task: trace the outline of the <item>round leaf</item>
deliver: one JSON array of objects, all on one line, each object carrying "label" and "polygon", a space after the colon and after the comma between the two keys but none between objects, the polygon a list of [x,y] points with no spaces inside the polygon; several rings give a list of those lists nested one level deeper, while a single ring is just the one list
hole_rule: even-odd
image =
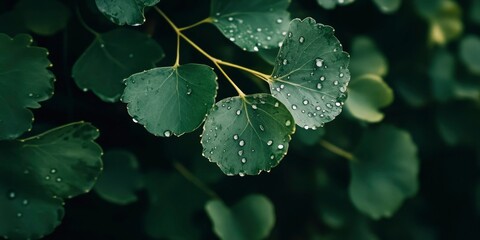
[{"label": "round leaf", "polygon": [[392,13],[398,10],[402,2],[402,0],[373,0],[379,8],[383,13]]},{"label": "round leaf", "polygon": [[33,113],[27,108],[40,108],[39,102],[49,99],[53,94],[53,83],[54,77],[52,73],[45,68],[52,66],[47,57],[48,53],[46,49],[31,46],[32,40],[30,36],[26,35],[19,35],[12,39],[6,35],[0,33],[0,52],[1,52],[0,65],[0,139],[13,139],[30,129],[33,121]]},{"label": "round leaf", "polygon": [[358,77],[365,74],[372,74],[384,77],[388,71],[388,65],[387,61],[383,55],[378,49],[375,44],[371,39],[367,37],[362,36],[360,37],[356,37],[352,43],[351,52],[352,57],[351,58],[349,69],[353,77]]},{"label": "round leaf", "polygon": [[90,89],[105,102],[114,102],[118,101],[124,90],[123,80],[132,74],[138,72],[154,67],[154,64],[164,57],[164,52],[157,42],[152,39],[147,35],[133,30],[123,29],[120,28],[97,36],[97,37],[76,62],[73,67],[72,74],[78,87],[84,91]]},{"label": "round leaf", "polygon": [[138,163],[136,157],[130,152],[122,150],[107,151],[103,158],[104,166],[104,170],[97,182],[94,189],[99,196],[109,202],[121,205],[125,205],[136,201],[137,197],[135,192],[142,187],[141,175],[138,170]]},{"label": "round leaf", "polygon": [[346,102],[346,106],[351,114],[358,119],[370,122],[379,122],[384,118],[384,114],[378,110],[389,105],[393,102],[393,91],[383,80],[383,79],[375,75],[368,74],[355,79],[350,83],[348,92],[349,96]]},{"label": "round leaf", "polygon": [[343,51],[340,43],[337,38],[333,35],[334,31],[331,27],[316,23],[311,17],[303,20],[295,19],[290,23],[290,29],[278,55],[270,84],[272,95],[285,104],[290,111],[298,125],[307,129],[321,127],[326,123],[332,121],[342,110],[343,103],[346,98],[346,87],[350,79],[350,74],[348,70],[349,55]]},{"label": "round leaf", "polygon": [[135,26],[142,25],[145,21],[144,12],[144,8],[149,6],[153,6],[160,2],[160,0],[95,0],[96,4],[99,10],[111,21],[116,24],[121,25],[126,25],[124,24]]},{"label": "round leaf", "polygon": [[211,200],[206,204],[205,209],[213,224],[213,230],[218,237],[223,240],[255,240],[267,238],[275,224],[275,212],[273,204],[271,203],[269,199],[262,195],[249,195],[230,208],[224,204],[221,200]]},{"label": "round leaf", "polygon": [[215,73],[212,68],[206,65],[194,64],[187,64],[179,66],[154,68],[150,70],[135,74],[126,79],[126,88],[123,96],[122,101],[128,104],[127,108],[134,121],[144,125],[148,131],[157,136],[169,137],[173,135],[179,136],[187,132],[193,131],[201,125],[205,118],[207,112],[214,104],[216,93],[217,85]]},{"label": "round leaf", "polygon": [[480,75],[480,38],[476,36],[472,35],[468,35],[461,41],[460,46],[460,57],[471,72],[477,75]]},{"label": "round leaf", "polygon": [[262,171],[268,171],[279,163],[286,153],[288,149],[290,139],[295,130],[293,118],[284,105],[270,95],[266,94],[256,94],[254,95],[249,95],[244,98],[238,97],[228,98],[218,102],[210,112],[205,123],[204,129],[201,142],[203,146],[203,155],[208,158],[211,162],[215,162],[225,174],[230,175],[238,174],[242,176],[246,174],[253,175],[259,174]]},{"label": "round leaf", "polygon": [[63,216],[63,198],[70,198],[88,192],[93,186],[102,168],[101,156],[102,150],[94,141],[98,136],[98,130],[89,124],[81,122],[67,125],[51,130],[37,136],[22,140],[0,142],[0,191],[3,197],[0,198],[0,235],[12,239],[40,238],[44,235],[50,233],[60,222]]},{"label": "round leaf", "polygon": [[59,1],[55,0],[44,0],[40,1],[36,0],[20,0],[17,5],[15,9],[21,17],[26,27],[33,32],[37,34],[44,35],[52,35],[56,33],[66,27],[70,16],[70,12],[67,6],[63,3]]},{"label": "round leaf", "polygon": [[364,134],[354,154],[355,159],[350,162],[351,178],[349,189],[350,197],[357,209],[375,219],[383,217],[390,217],[400,206],[406,198],[411,197],[417,192],[418,186],[419,161],[417,155],[417,149],[409,134],[390,125],[383,125],[375,129],[370,130]]},{"label": "round leaf", "polygon": [[347,5],[354,2],[356,0],[317,0],[317,3],[321,6],[326,9],[334,9],[337,5],[342,6]]},{"label": "round leaf", "polygon": [[285,35],[290,19],[290,14],[286,10],[289,4],[290,0],[250,0],[246,1],[230,0],[212,0],[211,11],[211,16],[213,23],[227,38],[245,51],[259,51],[259,49],[267,49],[277,47],[281,44]]}]

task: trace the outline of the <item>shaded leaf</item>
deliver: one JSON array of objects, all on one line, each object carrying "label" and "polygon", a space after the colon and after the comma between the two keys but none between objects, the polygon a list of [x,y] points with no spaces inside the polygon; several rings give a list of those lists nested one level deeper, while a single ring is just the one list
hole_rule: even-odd
[{"label": "shaded leaf", "polygon": [[349,193],[353,203],[359,210],[374,219],[378,219],[384,217],[390,217],[401,205],[405,199],[411,197],[416,194],[418,187],[418,183],[419,161],[417,155],[417,149],[409,134],[406,132],[389,125],[383,125],[375,129],[367,131],[362,138],[354,154],[356,160],[350,161],[351,179],[349,187]]},{"label": "shaded leaf", "polygon": [[317,3],[321,6],[326,9],[334,9],[338,4],[338,6],[342,6],[347,5],[354,2],[356,0],[317,0]]},{"label": "shaded leaf", "polygon": [[14,36],[23,33],[27,33],[28,31],[24,24],[22,19],[20,15],[17,11],[13,10],[11,11],[5,12],[1,14],[0,15],[0,33],[2,33],[6,34],[10,36]]},{"label": "shaded leaf", "polygon": [[49,233],[60,224],[63,214],[63,199],[70,198],[89,192],[102,168],[101,156],[102,150],[94,141],[98,136],[98,129],[87,123],[80,122],[66,125],[27,139],[0,142],[0,192],[4,195],[0,199],[0,235],[13,239],[40,238]]},{"label": "shaded leaf", "polygon": [[214,105],[217,86],[217,77],[212,68],[206,65],[196,64],[186,64],[180,66],[155,68],[150,70],[135,74],[126,79],[126,88],[123,96],[122,101],[128,104],[127,106],[129,114],[133,117],[134,121],[144,125],[149,132],[157,136],[169,137],[173,135],[179,136],[187,132],[193,131],[201,125],[209,109]]},{"label": "shaded leaf", "polygon": [[127,77],[134,73],[139,72],[154,67],[154,64],[164,57],[164,52],[157,42],[152,39],[147,35],[133,30],[119,28],[109,32],[98,35],[96,38],[75,63],[72,71],[72,75],[78,87],[84,91],[91,89],[98,97],[107,102],[114,102],[118,101],[123,92],[125,86],[122,81]]},{"label": "shaded leaf", "polygon": [[264,49],[274,48],[279,46],[283,40],[290,20],[290,13],[286,10],[290,2],[289,0],[212,0],[210,16],[214,24],[222,33],[227,38],[245,51],[258,51],[263,48]]},{"label": "shaded leaf", "polygon": [[275,223],[275,214],[274,207],[268,198],[262,195],[249,195],[230,208],[224,204],[221,200],[210,200],[205,206],[206,211],[213,223],[213,230],[218,237],[223,240],[254,240],[267,238]]},{"label": "shaded leaf", "polygon": [[438,10],[433,16],[428,18],[430,22],[430,38],[433,43],[440,45],[444,45],[449,42],[459,37],[463,31],[463,27],[461,9],[455,1],[447,0],[443,0]]},{"label": "shaded leaf", "polygon": [[470,17],[471,21],[477,24],[478,25],[480,25],[480,0],[473,0],[471,1],[470,12]]},{"label": "shaded leaf", "polygon": [[352,78],[358,77],[365,74],[373,74],[382,77],[386,75],[388,71],[388,65],[387,61],[383,55],[378,49],[373,41],[369,38],[364,36],[360,36],[355,38],[352,44],[351,51],[351,58],[349,68]]},{"label": "shaded leaf", "polygon": [[285,104],[295,119],[296,124],[307,129],[321,127],[326,123],[332,121],[342,110],[343,103],[346,98],[346,87],[350,79],[350,74],[348,69],[349,55],[342,51],[342,47],[337,38],[333,35],[334,31],[331,27],[316,23],[311,17],[303,20],[295,19],[290,23],[290,29],[278,55],[270,84],[272,95]]},{"label": "shaded leaf", "polygon": [[463,38],[460,44],[460,57],[467,67],[471,72],[477,75],[480,75],[480,39],[478,36],[472,35],[467,35],[467,36]]},{"label": "shaded leaf", "polygon": [[301,128],[300,128],[296,130],[294,139],[296,139],[300,140],[303,144],[309,146],[313,146],[319,143],[320,139],[325,135],[325,129],[323,128],[315,130],[308,130]]},{"label": "shaded leaf", "polygon": [[447,101],[452,97],[455,86],[455,60],[453,56],[449,52],[445,50],[439,50],[434,56],[428,72],[431,80],[431,86],[433,95],[437,101]]},{"label": "shaded leaf", "polygon": [[245,96],[245,98],[235,97],[224,99],[218,102],[210,112],[205,123],[201,142],[203,146],[203,155],[208,158],[211,162],[215,162],[225,174],[230,175],[238,174],[243,177],[245,174],[252,175],[256,175],[263,171],[268,171],[279,163],[287,152],[291,134],[295,132],[294,120],[284,105],[268,94],[256,94]]},{"label": "shaded leaf", "polygon": [[200,239],[200,232],[197,225],[194,221],[193,216],[196,212],[201,210],[207,199],[206,195],[180,175],[176,174],[160,172],[152,172],[147,174],[145,182],[149,197],[150,205],[145,218],[145,225],[147,234],[154,238],[178,240],[189,239]]},{"label": "shaded leaf", "polygon": [[379,109],[389,106],[394,100],[393,91],[383,80],[383,79],[375,75],[367,74],[369,75],[364,75],[351,81],[348,92],[349,96],[345,103],[350,113],[357,118],[369,122],[378,122],[383,119],[384,115]]},{"label": "shaded leaf", "polygon": [[47,49],[31,46],[32,38],[28,35],[19,35],[12,39],[6,35],[0,33],[0,50],[1,54],[0,65],[0,139],[13,139],[30,129],[33,121],[33,115],[29,108],[40,108],[39,102],[49,99],[53,94],[53,85],[54,75],[46,69],[52,65],[47,57],[48,53]]},{"label": "shaded leaf", "polygon": [[414,0],[413,2],[416,8],[416,9],[419,13],[421,15],[426,18],[429,18],[434,16],[436,12],[440,9],[443,0],[431,0],[427,1],[423,0]]},{"label": "shaded leaf", "polygon": [[97,6],[100,11],[111,21],[116,24],[121,25],[126,25],[124,24],[135,26],[141,25],[145,22],[144,11],[145,7],[153,6],[160,2],[160,0],[95,0]]},{"label": "shaded leaf", "polygon": [[403,0],[373,0],[380,10],[384,13],[392,13],[397,11],[401,5],[402,1]]},{"label": "shaded leaf", "polygon": [[112,150],[105,153],[103,157],[104,166],[104,170],[97,182],[94,189],[97,194],[105,200],[115,204],[124,205],[137,201],[137,196],[135,192],[142,188],[142,177],[138,169],[138,163],[136,157],[130,152],[123,150]]},{"label": "shaded leaf", "polygon": [[457,145],[462,144],[476,147],[480,146],[480,142],[478,136],[478,132],[480,132],[480,105],[473,101],[453,101],[440,105],[437,111],[437,124],[441,135],[446,143],[450,145]]},{"label": "shaded leaf", "polygon": [[55,0],[44,0],[40,1],[36,0],[20,0],[16,6],[15,10],[21,17],[26,28],[33,32],[37,34],[44,35],[52,35],[63,29],[67,26],[70,15],[70,11],[66,5],[62,2]]}]

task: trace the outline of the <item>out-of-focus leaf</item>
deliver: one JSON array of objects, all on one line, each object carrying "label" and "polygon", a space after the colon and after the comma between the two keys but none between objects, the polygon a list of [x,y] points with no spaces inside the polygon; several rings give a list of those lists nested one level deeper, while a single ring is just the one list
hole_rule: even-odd
[{"label": "out-of-focus leaf", "polygon": [[475,74],[480,76],[480,38],[477,36],[473,35],[469,35],[465,37],[461,40],[460,47],[460,57],[470,71]]},{"label": "out-of-focus leaf", "polygon": [[275,223],[275,212],[274,207],[268,198],[262,195],[249,195],[230,208],[224,204],[221,200],[211,200],[206,204],[205,209],[213,223],[213,230],[218,237],[223,240],[257,240],[267,238]]},{"label": "out-of-focus leaf", "polygon": [[63,2],[55,0],[20,0],[15,8],[16,12],[20,15],[26,28],[37,34],[44,35],[53,35],[67,26],[70,15],[70,11],[66,5]]},{"label": "out-of-focus leaf", "polygon": [[290,15],[287,10],[290,0],[212,0],[210,16],[214,25],[221,31],[224,36],[241,48],[246,51],[257,52],[262,48],[267,49],[278,47],[284,39],[290,20]]},{"label": "out-of-focus leaf", "polygon": [[13,10],[11,11],[5,12],[1,14],[0,15],[0,33],[2,33],[6,34],[10,36],[15,36],[22,33],[27,33],[28,29],[26,28],[20,15],[17,11]]},{"label": "out-of-focus leaf", "polygon": [[66,125],[27,139],[0,142],[0,191],[4,195],[0,199],[0,236],[10,239],[38,239],[51,232],[59,225],[64,215],[63,200],[85,193],[91,190],[102,168],[101,156],[102,150],[94,141],[98,136],[98,129],[87,123],[80,122]]},{"label": "out-of-focus leaf", "polygon": [[470,12],[470,17],[471,21],[477,24],[478,25],[480,25],[480,0],[473,0],[471,1]]},{"label": "out-of-focus leaf", "polygon": [[305,18],[304,20],[294,19],[290,24],[290,28],[278,55],[272,76],[269,82],[272,95],[281,101],[293,115],[296,124],[306,129],[322,127],[326,123],[331,121],[341,112],[346,96],[346,87],[350,79],[350,74],[348,69],[349,55],[342,51],[342,47],[337,38],[333,35],[334,31],[332,27],[319,24],[312,18]]},{"label": "out-of-focus leaf", "polygon": [[445,50],[439,50],[434,56],[428,72],[431,82],[432,93],[436,100],[441,101],[445,101],[449,100],[452,96],[454,90],[455,84],[455,60],[453,56],[449,52]]},{"label": "out-of-focus leaf", "polygon": [[419,13],[421,15],[426,18],[429,18],[434,16],[436,12],[440,9],[443,0],[427,0],[429,1],[421,0],[414,0],[413,2],[416,8],[416,9]]},{"label": "out-of-focus leaf", "polygon": [[401,5],[402,1],[403,0],[373,0],[380,10],[384,13],[392,13],[397,11]]},{"label": "out-of-focus leaf", "polygon": [[356,0],[317,0],[317,3],[321,6],[326,9],[334,9],[338,4],[338,6],[342,6],[347,5],[354,2]]},{"label": "out-of-focus leaf", "polygon": [[434,44],[443,45],[459,37],[463,31],[462,14],[461,9],[458,4],[454,1],[450,0],[443,0],[439,9],[433,16],[428,18],[430,22],[430,39]]},{"label": "out-of-focus leaf", "polygon": [[120,28],[98,35],[96,38],[75,63],[72,71],[72,75],[78,87],[84,91],[91,89],[98,97],[107,102],[114,102],[118,101],[124,90],[125,86],[122,81],[132,74],[154,67],[154,64],[164,57],[164,53],[162,49],[155,40],[151,39],[148,35],[132,30]]},{"label": "out-of-focus leaf", "polygon": [[141,175],[138,170],[138,163],[136,157],[130,152],[123,150],[112,150],[105,153],[103,157],[104,166],[104,170],[97,182],[94,189],[97,194],[105,200],[115,204],[124,205],[137,201],[137,196],[135,192],[139,190],[142,186],[142,180]]},{"label": "out-of-focus leaf", "polygon": [[212,68],[206,65],[196,64],[187,64],[179,66],[154,68],[150,70],[135,74],[126,79],[126,88],[123,96],[122,101],[128,104],[127,108],[134,121],[144,125],[148,131],[157,136],[169,137],[174,135],[179,136],[185,133],[193,131],[199,127],[214,104],[217,91],[217,77]]},{"label": "out-of-focus leaf", "polygon": [[321,138],[325,135],[325,130],[326,129],[322,128],[315,130],[307,130],[302,128],[298,128],[295,133],[294,138],[294,139],[298,139],[304,144],[308,146],[313,146],[319,142]]},{"label": "out-of-focus leaf", "polygon": [[355,207],[372,218],[377,219],[384,217],[391,217],[398,209],[402,204],[406,198],[409,198],[416,194],[418,187],[418,183],[419,161],[417,155],[417,149],[409,134],[406,132],[389,125],[383,125],[375,129],[369,130],[364,134],[354,154],[355,158],[350,163],[350,167],[352,176],[349,188],[349,193]]},{"label": "out-of-focus leaf", "polygon": [[378,76],[383,77],[387,74],[388,70],[388,65],[387,61],[383,55],[378,49],[373,41],[369,38],[364,36],[360,36],[355,38],[352,44],[351,51],[351,57],[349,69],[351,74],[353,78],[361,76],[365,74],[373,74]]},{"label": "out-of-focus leaf", "polygon": [[47,57],[48,53],[47,49],[31,46],[32,38],[28,35],[18,35],[12,38],[0,33],[0,119],[0,140],[5,139],[13,139],[30,129],[33,121],[33,113],[28,109],[41,107],[39,103],[48,99],[53,95],[53,87],[54,75],[46,68],[52,66]]},{"label": "out-of-focus leaf", "polygon": [[144,11],[145,7],[153,6],[160,2],[160,0],[95,0],[96,4],[99,10],[111,21],[116,24],[121,25],[126,25],[124,24],[135,26],[141,25],[145,22]]},{"label": "out-of-focus leaf", "polygon": [[443,137],[444,141],[451,145],[465,144],[471,146],[480,146],[480,142],[478,136],[478,132],[480,132],[480,106],[478,102],[470,101],[455,101],[453,102],[449,102],[439,106],[437,113],[437,122],[440,132]]},{"label": "out-of-focus leaf", "polygon": [[218,102],[210,112],[207,117],[202,135],[203,155],[208,158],[211,162],[215,162],[226,175],[257,175],[262,171],[267,171],[279,164],[282,159],[286,155],[291,137],[295,130],[295,126],[294,119],[284,105],[268,94],[256,94],[243,97],[228,98]]}]

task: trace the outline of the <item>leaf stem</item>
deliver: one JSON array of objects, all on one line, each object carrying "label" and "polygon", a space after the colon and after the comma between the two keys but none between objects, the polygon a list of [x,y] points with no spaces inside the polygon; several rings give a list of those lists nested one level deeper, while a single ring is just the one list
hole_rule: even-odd
[{"label": "leaf stem", "polygon": [[174,168],[184,177],[193,184],[204,192],[209,196],[212,198],[216,199],[220,199],[220,197],[204,183],[190,172],[189,170],[180,163],[175,161],[173,164]]},{"label": "leaf stem", "polygon": [[212,23],[213,21],[214,20],[210,17],[209,17],[207,18],[206,18],[198,22],[185,27],[180,28],[177,30],[182,31],[184,31],[195,27],[202,24],[208,23]]},{"label": "leaf stem", "polygon": [[95,37],[100,38],[100,33],[99,33],[86,24],[86,23],[83,18],[80,12],[80,9],[77,1],[77,3],[75,7],[75,11],[78,19],[81,25],[89,32],[95,36]]},{"label": "leaf stem", "polygon": [[355,156],[351,153],[327,141],[322,139],[319,143],[320,145],[331,152],[344,158],[350,161],[354,161],[355,160]]},{"label": "leaf stem", "polygon": [[213,62],[222,73],[225,77],[231,84],[235,89],[239,95],[242,99],[245,99],[245,95],[246,96],[243,92],[234,82],[223,69],[218,62],[215,61]]},{"label": "leaf stem", "polygon": [[177,46],[176,53],[176,58],[175,63],[173,67],[175,68],[179,66],[180,64],[179,65],[180,59],[180,35],[177,34],[177,43],[176,48]]}]

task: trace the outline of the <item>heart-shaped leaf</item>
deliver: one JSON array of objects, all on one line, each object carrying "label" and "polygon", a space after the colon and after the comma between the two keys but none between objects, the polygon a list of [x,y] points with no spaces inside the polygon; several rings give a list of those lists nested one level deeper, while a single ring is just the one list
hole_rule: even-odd
[{"label": "heart-shaped leaf", "polygon": [[194,64],[188,64],[179,66],[154,68],[147,71],[135,74],[126,79],[126,88],[123,96],[122,101],[128,104],[127,108],[134,121],[144,125],[148,131],[157,136],[169,137],[173,135],[179,136],[187,132],[193,131],[199,127],[204,120],[208,111],[214,104],[217,86],[217,77],[212,68],[206,65]]},{"label": "heart-shaped leaf", "polygon": [[461,41],[460,46],[460,57],[471,72],[477,75],[480,75],[480,39],[478,36],[472,35],[468,35]]},{"label": "heart-shaped leaf", "polygon": [[112,150],[105,153],[103,157],[104,166],[104,170],[97,182],[94,189],[97,194],[105,200],[115,204],[124,205],[137,201],[136,191],[140,190],[142,186],[142,177],[138,169],[138,163],[136,157],[130,152],[123,150]]},{"label": "heart-shaped leaf", "polygon": [[79,122],[57,128],[27,139],[0,142],[0,191],[3,196],[0,200],[0,236],[11,239],[25,239],[40,238],[49,233],[60,224],[63,214],[63,199],[70,198],[89,192],[102,168],[101,156],[102,150],[94,141],[98,136],[98,129],[87,123]]},{"label": "heart-shaped leaf", "polygon": [[223,34],[227,38],[245,51],[259,51],[259,49],[267,49],[279,46],[282,42],[288,28],[288,24],[290,20],[290,15],[287,10],[290,0],[212,0],[211,9],[211,16],[213,23]]},{"label": "heart-shaped leaf", "polygon": [[215,162],[225,174],[230,175],[238,174],[243,177],[245,174],[252,175],[256,175],[263,171],[268,171],[279,163],[286,153],[288,149],[290,139],[295,130],[293,118],[284,105],[268,94],[256,94],[243,97],[235,97],[224,99],[217,103],[210,112],[205,123],[201,141],[203,148],[203,155],[208,158],[211,162]]},{"label": "heart-shaped leaf", "polygon": [[31,31],[37,34],[44,35],[52,35],[56,33],[67,26],[70,15],[70,11],[67,6],[63,3],[59,1],[55,0],[44,0],[40,1],[36,0],[22,0],[18,2],[15,8],[17,12],[21,17],[25,26]]},{"label": "heart-shaped leaf", "polygon": [[278,55],[270,84],[272,95],[286,105],[295,119],[296,124],[307,129],[321,127],[326,123],[331,121],[341,112],[343,104],[346,98],[346,87],[350,79],[350,74],[348,69],[349,55],[342,51],[342,47],[337,38],[333,35],[334,31],[331,27],[316,23],[311,17],[303,20],[295,19],[290,23],[290,28]]},{"label": "heart-shaped leaf", "polygon": [[274,206],[268,198],[262,195],[249,195],[230,208],[224,204],[221,200],[211,200],[205,205],[205,209],[213,224],[213,230],[218,237],[223,240],[257,240],[267,238],[275,224],[275,213]]},{"label": "heart-shaped leaf", "polygon": [[160,2],[160,0],[95,0],[96,4],[99,10],[111,21],[116,24],[121,25],[126,25],[137,26],[142,24],[145,22],[144,11],[145,7],[153,6]]},{"label": "heart-shaped leaf", "polygon": [[147,35],[133,30],[119,28],[109,32],[99,35],[76,62],[73,67],[72,75],[78,87],[84,91],[91,89],[98,97],[107,102],[114,102],[118,101],[124,90],[125,86],[122,81],[132,74],[154,67],[154,64],[164,57],[164,52],[157,42],[152,39]]},{"label": "heart-shaped leaf", "polygon": [[347,5],[354,2],[356,0],[317,0],[317,3],[321,6],[326,9],[334,9],[338,4],[338,6],[342,6]]},{"label": "heart-shaped leaf", "polygon": [[53,83],[54,77],[52,73],[46,69],[52,65],[47,57],[48,51],[42,48],[30,46],[32,42],[32,38],[27,35],[19,35],[12,39],[6,35],[0,33],[0,52],[1,52],[0,65],[0,139],[13,139],[30,129],[33,121],[33,113],[27,108],[40,108],[39,102],[49,99],[53,94]]},{"label": "heart-shaped leaf", "polygon": [[392,13],[398,10],[402,2],[402,0],[373,0],[380,10],[384,13]]},{"label": "heart-shaped leaf", "polygon": [[390,217],[401,205],[405,199],[411,197],[416,194],[418,187],[418,183],[419,161],[417,155],[417,149],[409,134],[390,125],[383,125],[375,129],[367,131],[362,138],[354,154],[355,158],[350,163],[350,168],[352,176],[349,188],[349,193],[354,205],[362,212],[375,219],[383,217]]}]

